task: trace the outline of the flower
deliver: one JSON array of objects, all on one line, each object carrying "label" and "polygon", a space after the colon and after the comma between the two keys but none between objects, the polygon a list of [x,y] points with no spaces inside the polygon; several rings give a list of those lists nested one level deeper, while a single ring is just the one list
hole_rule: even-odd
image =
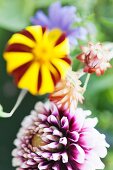
[{"label": "flower", "polygon": [[81,80],[80,82],[79,78],[81,75],[81,73],[77,72],[76,72],[69,70],[67,74],[65,79],[60,81],[59,84],[58,82],[55,88],[55,91],[49,95],[51,96],[49,97],[50,101],[54,102],[58,107],[64,109],[64,107],[67,111],[67,109],[73,111],[77,108],[78,102],[83,103],[83,99],[84,99],[83,95],[84,89],[80,86],[81,84]]},{"label": "flower", "polygon": [[81,62],[85,63],[85,65],[84,72],[93,73],[95,72],[98,76],[102,75],[107,69],[111,67],[110,62],[109,64],[110,59],[109,54],[110,56],[109,50],[108,50],[105,48],[104,47],[101,43],[93,44],[94,43],[89,43],[87,47],[86,46],[82,46],[81,49],[83,53],[81,53],[81,54],[77,56],[77,60],[78,58]]},{"label": "flower", "polygon": [[66,6],[62,7],[60,2],[54,2],[49,8],[48,12],[48,16],[47,16],[41,11],[37,11],[34,17],[31,18],[31,20],[32,24],[37,25],[39,24],[43,26],[47,26],[49,29],[58,28],[65,32],[67,36],[69,36],[71,46],[77,44],[77,39],[83,40],[87,40],[86,39],[87,32],[85,28],[81,26],[77,26],[76,28],[73,28],[73,24],[80,22],[81,20],[82,19],[78,18],[75,12],[76,12],[76,8],[73,6]]},{"label": "flower", "polygon": [[45,104],[38,102],[35,107],[35,110],[31,112],[31,114],[25,118],[22,123],[22,126],[17,135],[17,139],[13,142],[16,146],[12,153],[13,157],[13,166],[18,168],[16,170],[25,170],[23,169],[34,170],[90,170],[103,169],[104,165],[100,158],[106,157],[107,151],[106,147],[109,147],[105,140],[105,135],[101,134],[94,128],[97,123],[97,118],[86,118],[91,114],[90,111],[85,111],[80,108],[76,109],[74,115],[70,112],[63,111],[58,109],[53,103],[45,103]]},{"label": "flower", "polygon": [[39,26],[28,26],[27,28],[18,33],[14,34],[8,42],[8,44],[4,53],[4,58],[6,59],[7,63],[7,71],[14,76],[14,77],[19,88],[26,89],[32,93],[33,94],[43,94],[53,92],[55,84],[62,78],[64,78],[67,71],[71,64],[70,60],[68,56],[69,52],[69,45],[64,33],[63,33],[58,29],[54,29],[50,31],[49,32],[46,28]]}]

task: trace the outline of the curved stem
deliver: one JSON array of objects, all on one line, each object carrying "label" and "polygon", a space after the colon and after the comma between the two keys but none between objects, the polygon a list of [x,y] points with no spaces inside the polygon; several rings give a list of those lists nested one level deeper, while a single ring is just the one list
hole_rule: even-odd
[{"label": "curved stem", "polygon": [[[10,113],[3,112],[3,110],[0,114],[0,117],[7,118],[12,116],[19,106],[27,93],[27,90],[21,90],[21,91],[14,106]],[[2,108],[1,109],[2,111]]]},{"label": "curved stem", "polygon": [[90,78],[90,74],[87,74],[87,76],[83,87],[84,91],[85,92],[87,88],[88,83]]}]

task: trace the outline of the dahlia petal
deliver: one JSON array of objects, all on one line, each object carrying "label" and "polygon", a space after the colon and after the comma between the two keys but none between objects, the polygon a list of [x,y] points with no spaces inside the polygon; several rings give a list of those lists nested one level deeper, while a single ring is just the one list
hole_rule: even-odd
[{"label": "dahlia petal", "polygon": [[57,136],[62,137],[62,133],[58,130],[56,129],[54,130],[53,131],[53,135]]},{"label": "dahlia petal", "polygon": [[49,152],[44,152],[40,155],[44,156],[42,157],[48,159],[50,157],[51,157],[52,154]]},{"label": "dahlia petal", "polygon": [[[35,105],[35,110],[39,113],[44,114],[48,113],[47,112],[46,108],[45,108],[43,103],[41,102],[37,102]],[[36,112],[35,113],[36,115]]]},{"label": "dahlia petal", "polygon": [[51,149],[58,148],[59,147],[59,143],[57,142],[52,142],[46,145],[40,147],[43,149],[48,150],[51,148]]},{"label": "dahlia petal", "polygon": [[79,133],[75,131],[71,132],[69,131],[68,133],[68,137],[70,141],[77,142],[79,138]]},{"label": "dahlia petal", "polygon": [[[89,156],[88,154],[89,160],[93,165],[94,168],[95,166],[95,169],[104,169],[105,167],[105,166],[102,162],[99,157],[96,153],[92,151],[93,152],[90,152]],[[87,159],[88,159],[88,158],[87,157]]]},{"label": "dahlia petal", "polygon": [[[99,146],[98,144],[95,148],[95,152],[99,154],[98,155],[102,158],[104,158],[107,154],[107,150],[104,146],[104,144],[102,147],[101,143],[101,141]],[[100,145],[101,145],[101,146],[100,147]]]},{"label": "dahlia petal", "polygon": [[13,158],[12,163],[12,164],[14,167],[19,166],[20,166],[22,162],[21,159],[17,158]]},{"label": "dahlia petal", "polygon": [[54,115],[50,115],[47,120],[48,120],[48,122],[52,124],[57,125],[59,124],[57,119]]},{"label": "dahlia petal", "polygon": [[62,158],[62,162],[64,163],[68,163],[68,156],[66,152],[65,152],[61,154]]},{"label": "dahlia petal", "polygon": [[70,159],[77,161],[76,162],[83,164],[81,163],[84,163],[85,159],[85,152],[84,151],[79,145],[75,144],[71,144],[69,150],[70,148],[70,154],[71,152]]},{"label": "dahlia petal", "polygon": [[77,167],[81,170],[95,170],[95,168],[91,163],[91,162],[86,160],[84,164],[77,164]]},{"label": "dahlia petal", "polygon": [[29,165],[35,165],[37,163],[35,162],[31,159],[29,159],[26,163]]},{"label": "dahlia petal", "polygon": [[43,114],[42,116],[42,114],[38,114],[38,116],[39,120],[44,121],[45,121],[47,117],[45,117],[47,116]]},{"label": "dahlia petal", "polygon": [[24,162],[23,164],[22,162],[21,168],[25,168],[23,169],[28,168],[29,168],[29,164],[28,166],[26,162]]},{"label": "dahlia petal", "polygon": [[[107,155],[107,150],[106,147],[109,148],[110,145],[105,141],[105,135],[99,133],[98,131],[95,131],[96,135],[97,135],[97,139],[96,140],[97,142],[96,142],[96,145],[94,149],[98,155],[99,155],[101,158],[104,158]],[[98,141],[101,141],[98,143]],[[106,146],[106,147],[105,147]]]},{"label": "dahlia petal", "polygon": [[51,111],[53,116],[57,117],[59,114],[58,109],[52,102],[51,105]]},{"label": "dahlia petal", "polygon": [[85,119],[83,127],[83,129],[86,128],[91,128],[95,127],[98,122],[98,119],[96,118],[89,118]]},{"label": "dahlia petal", "polygon": [[59,139],[55,136],[51,135],[47,135],[46,138],[52,141],[57,141]]},{"label": "dahlia petal", "polygon": [[60,137],[59,143],[64,145],[65,147],[67,144],[67,138],[66,137],[62,137],[61,139]]},{"label": "dahlia petal", "polygon": [[44,133],[50,132],[54,131],[50,128],[44,128],[44,131],[43,129]]},{"label": "dahlia petal", "polygon": [[41,170],[45,170],[49,169],[49,163],[45,162],[41,162],[40,164],[39,162],[38,168]]},{"label": "dahlia petal", "polygon": [[63,116],[61,120],[61,123],[62,129],[67,130],[69,129],[69,122],[67,118],[68,117]]},{"label": "dahlia petal", "polygon": [[89,131],[91,132],[84,132],[80,133],[79,143],[80,145],[81,146],[87,149],[90,149],[94,147],[95,145],[95,139],[96,135],[92,135],[93,131]]},{"label": "dahlia petal", "polygon": [[[82,111],[82,109],[78,109],[75,111],[75,117],[73,117],[73,121],[71,125],[71,130],[75,131],[76,130],[77,132],[80,131],[83,126],[85,120],[85,114],[83,112],[81,112]],[[76,117],[76,118],[75,118]]]},{"label": "dahlia petal", "polygon": [[50,159],[56,161],[60,160],[61,156],[61,154],[59,153],[53,153]]},{"label": "dahlia petal", "polygon": [[52,168],[54,169],[52,170],[60,170],[60,166],[59,163],[55,163]]}]

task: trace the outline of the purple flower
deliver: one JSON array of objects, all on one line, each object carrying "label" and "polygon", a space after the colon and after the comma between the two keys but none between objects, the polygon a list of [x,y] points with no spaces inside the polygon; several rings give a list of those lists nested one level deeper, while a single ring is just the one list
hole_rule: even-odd
[{"label": "purple flower", "polygon": [[13,157],[13,166],[18,168],[16,170],[25,170],[23,169],[32,170],[89,170],[104,169],[104,165],[100,159],[105,157],[107,153],[106,147],[109,147],[105,140],[105,135],[101,134],[94,128],[97,123],[97,118],[86,118],[91,114],[90,111],[84,111],[80,108],[76,109],[75,114],[72,114],[62,110],[58,110],[58,108],[52,103],[47,103],[45,104],[38,102],[35,107],[35,110],[31,112],[31,114],[24,119],[22,123],[22,126],[20,130],[14,143],[16,145],[16,149],[14,149],[12,153]]},{"label": "purple flower", "polygon": [[73,45],[77,44],[77,39],[85,40],[86,38],[87,32],[85,28],[84,27],[80,27],[72,28],[74,24],[81,21],[81,19],[77,17],[76,12],[76,8],[73,6],[66,6],[62,7],[60,3],[61,2],[54,2],[49,8],[48,12],[48,16],[47,16],[41,11],[36,12],[35,16],[31,18],[31,20],[32,24],[37,25],[47,26],[49,29],[58,28],[65,32],[67,36],[69,36],[70,41],[71,45]]}]

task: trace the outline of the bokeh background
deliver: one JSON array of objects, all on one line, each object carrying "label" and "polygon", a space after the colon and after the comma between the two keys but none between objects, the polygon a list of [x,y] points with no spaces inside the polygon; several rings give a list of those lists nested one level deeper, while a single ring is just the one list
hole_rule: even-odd
[{"label": "bokeh background", "polygon": [[[25,26],[30,25],[30,19],[33,15],[37,9],[43,9],[46,13],[48,6],[55,0],[0,0],[0,102],[4,107],[4,111],[10,111],[15,102],[20,90],[17,89],[13,82],[12,77],[8,76],[6,72],[5,63],[2,56],[5,45],[10,36],[14,33],[24,28]],[[92,116],[97,116],[99,120],[98,126],[97,127],[101,132],[106,134],[108,143],[112,146],[109,149],[107,157],[104,160],[106,166],[105,170],[113,170],[113,67],[103,75],[105,76],[97,77],[94,75],[92,76],[88,85],[87,92],[85,95],[86,98],[83,108],[92,110],[93,114]],[[90,32],[90,36],[89,39],[95,42],[98,41],[104,42],[109,41],[113,42],[113,0],[62,0],[62,5],[67,5],[67,4],[76,6],[79,14],[83,19],[83,21],[87,28]],[[28,114],[33,107],[36,101],[41,100],[45,100],[45,96],[33,96],[28,93],[26,97],[14,115],[14,116],[9,119],[4,119],[0,118],[0,170],[13,170],[11,163],[11,152],[14,147],[13,142],[15,138],[21,122],[24,116]],[[73,68],[76,70],[78,67],[78,63],[75,59]],[[79,49],[75,49],[71,56],[75,56],[78,50]]]}]

